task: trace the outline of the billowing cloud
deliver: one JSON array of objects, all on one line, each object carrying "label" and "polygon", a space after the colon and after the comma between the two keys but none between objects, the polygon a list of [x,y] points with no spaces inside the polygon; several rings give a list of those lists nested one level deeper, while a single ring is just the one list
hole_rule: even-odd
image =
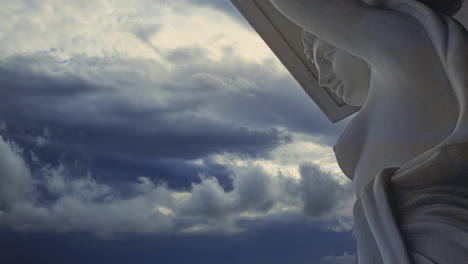
[{"label": "billowing cloud", "polygon": [[[92,233],[102,237],[108,237],[119,234],[134,233],[185,232],[197,232],[214,231],[237,232],[243,230],[237,224],[238,220],[245,218],[262,218],[288,211],[294,214],[300,214],[302,207],[310,215],[320,219],[325,211],[334,217],[349,217],[348,213],[338,210],[340,199],[330,199],[326,205],[315,211],[309,210],[313,203],[322,204],[318,201],[310,200],[309,189],[314,182],[303,183],[313,177],[329,177],[320,179],[327,182],[326,192],[343,192],[343,198],[351,199],[350,194],[346,198],[347,187],[339,184],[333,180],[333,176],[310,164],[301,166],[301,178],[297,179],[267,172],[260,166],[252,164],[231,166],[233,186],[231,190],[225,190],[214,177],[203,174],[201,182],[192,184],[191,188],[185,191],[179,191],[168,188],[166,184],[158,184],[145,177],[141,177],[126,190],[126,194],[114,186],[98,182],[92,174],[74,175],[64,165],[54,166],[42,163],[35,180],[31,176],[31,169],[22,158],[24,154],[13,142],[0,139],[1,156],[0,161],[2,171],[0,179],[2,183],[2,212],[0,216],[0,225],[21,231],[85,232]],[[323,183],[317,182],[317,188],[324,188]]]},{"label": "billowing cloud", "polygon": [[[246,28],[246,23],[228,1],[200,0],[148,1],[96,0],[77,3],[51,0],[5,2],[0,13],[0,67],[0,229],[12,231],[16,237],[38,234],[88,234],[99,239],[148,234],[155,240],[170,241],[179,248],[181,239],[203,238],[189,245],[218,262],[225,259],[203,249],[204,245],[216,245],[229,239],[230,243],[245,252],[243,259],[260,253],[269,256],[275,250],[274,258],[264,257],[265,263],[323,263],[346,263],[353,256],[340,253],[350,250],[351,232],[344,232],[352,229],[351,205],[354,198],[350,182],[339,172],[331,146],[346,123],[332,126],[256,34]],[[311,246],[316,241],[329,241]]]},{"label": "billowing cloud", "polygon": [[6,206],[5,205],[34,198],[34,188],[32,188],[33,180],[25,162],[18,154],[21,151],[18,146],[13,143],[8,143],[0,139],[0,175],[1,173],[0,182],[0,205]]},{"label": "billowing cloud", "polygon": [[342,185],[337,182],[330,173],[325,172],[318,167],[311,164],[302,164],[300,168],[302,193],[302,198],[304,202],[304,212],[306,215],[318,217],[334,216],[338,212],[342,210],[349,210],[354,203],[353,194],[353,186],[350,182],[346,185]]},{"label": "billowing cloud", "polygon": [[[0,160],[1,168],[0,179],[2,186],[0,224],[15,230],[23,231],[90,232],[100,236],[108,236],[114,233],[148,233],[171,229],[172,221],[168,216],[154,208],[153,202],[166,203],[170,196],[164,186],[155,186],[145,178],[141,178],[133,187],[138,195],[125,199],[115,197],[116,193],[109,185],[97,183],[90,175],[72,178],[66,177],[66,170],[61,166],[54,168],[47,166],[42,167],[40,178],[32,179],[30,169],[25,163],[20,152],[13,143],[0,139],[0,146],[1,156]],[[46,199],[45,193],[52,198]]]},{"label": "billowing cloud", "polygon": [[198,181],[198,174],[207,171],[219,179],[229,176],[218,165],[201,167],[186,161],[209,157],[214,154],[231,153],[252,158],[267,157],[278,147],[292,142],[293,134],[311,135],[322,144],[330,144],[339,130],[330,126],[292,79],[271,65],[254,63],[238,58],[227,52],[222,62],[207,58],[202,50],[187,53],[175,51],[171,58],[176,69],[154,60],[104,59],[79,58],[61,65],[51,56],[42,55],[18,56],[9,57],[0,66],[2,86],[0,101],[0,118],[18,129],[9,135],[17,142],[23,144],[27,135],[20,139],[20,131],[42,131],[45,123],[54,136],[47,143],[47,151],[37,150],[39,156],[47,156],[49,162],[53,163],[52,153],[66,153],[65,160],[86,162],[102,177],[111,177],[117,180],[127,178],[130,171],[168,181],[171,186],[189,186],[192,181]]}]

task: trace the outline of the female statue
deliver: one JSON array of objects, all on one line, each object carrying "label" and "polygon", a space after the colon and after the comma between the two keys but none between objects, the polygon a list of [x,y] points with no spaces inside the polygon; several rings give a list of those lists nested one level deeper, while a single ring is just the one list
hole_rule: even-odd
[{"label": "female statue", "polygon": [[388,263],[392,264],[419,263],[468,263],[468,31],[451,16],[462,7],[462,0],[270,0],[278,10],[304,29],[305,52],[317,67],[319,74],[319,84],[333,91],[348,104],[362,106],[361,111],[355,116],[341,136],[335,147],[336,157],[344,173],[354,181],[357,199],[354,211],[358,263]]}]

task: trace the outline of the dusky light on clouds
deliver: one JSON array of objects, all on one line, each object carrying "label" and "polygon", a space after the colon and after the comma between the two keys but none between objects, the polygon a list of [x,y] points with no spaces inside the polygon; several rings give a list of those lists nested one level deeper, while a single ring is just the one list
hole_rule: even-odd
[{"label": "dusky light on clouds", "polygon": [[354,196],[351,182],[340,173],[331,149],[346,121],[332,126],[228,0],[158,0],[21,1],[3,0],[0,16],[0,243],[7,253],[0,256],[1,263],[116,263],[294,263],[353,263],[355,251],[351,213]]}]

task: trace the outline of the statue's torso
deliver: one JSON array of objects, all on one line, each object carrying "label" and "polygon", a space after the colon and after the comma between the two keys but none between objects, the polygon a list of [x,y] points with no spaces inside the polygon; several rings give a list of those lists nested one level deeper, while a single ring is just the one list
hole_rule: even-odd
[{"label": "statue's torso", "polygon": [[[345,174],[355,182],[356,193],[358,197],[363,186],[375,177],[380,170],[389,167],[401,167],[425,151],[435,146],[451,134],[455,126],[458,114],[458,106],[442,67],[438,67],[438,59],[434,56],[421,63],[433,63],[431,75],[423,72],[424,68],[418,63],[414,63],[415,72],[407,71],[408,76],[398,76],[402,81],[391,82],[385,79],[374,78],[371,85],[376,86],[382,93],[371,95],[369,101],[350,123],[343,133],[335,146],[335,153],[339,164]],[[407,97],[401,97],[401,93]],[[379,100],[373,100],[380,96]]]}]

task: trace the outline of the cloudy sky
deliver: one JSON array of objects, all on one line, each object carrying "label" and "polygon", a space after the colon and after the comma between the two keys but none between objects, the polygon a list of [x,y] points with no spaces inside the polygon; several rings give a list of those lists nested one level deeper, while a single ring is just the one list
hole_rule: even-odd
[{"label": "cloudy sky", "polygon": [[278,264],[353,263],[355,248],[351,213],[354,196],[351,182],[340,173],[331,148],[347,121],[332,125],[319,110],[228,0],[85,0],[79,1],[47,0],[1,0],[0,19],[0,227],[1,263],[213,263]]}]

